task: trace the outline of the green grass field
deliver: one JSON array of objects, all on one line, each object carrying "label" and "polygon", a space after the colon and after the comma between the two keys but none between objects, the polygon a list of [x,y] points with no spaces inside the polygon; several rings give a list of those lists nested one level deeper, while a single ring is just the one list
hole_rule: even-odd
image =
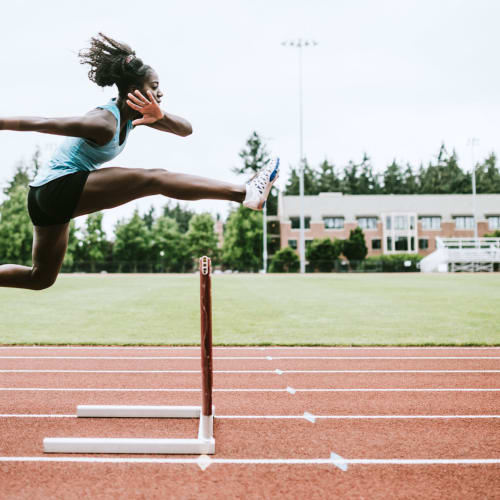
[{"label": "green grass field", "polygon": [[[218,344],[349,345],[500,345],[500,275],[487,273],[436,275],[413,274],[345,274],[281,275],[214,275],[213,282],[214,343]],[[61,275],[53,288],[39,292],[0,288],[1,319],[0,344],[193,344],[199,342],[199,279],[197,275]]]}]

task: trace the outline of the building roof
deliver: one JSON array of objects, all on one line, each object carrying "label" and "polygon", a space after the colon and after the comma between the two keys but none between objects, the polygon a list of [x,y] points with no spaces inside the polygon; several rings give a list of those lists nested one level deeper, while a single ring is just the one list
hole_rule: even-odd
[{"label": "building roof", "polygon": [[[344,217],[346,221],[355,221],[357,217],[370,216],[379,216],[383,213],[394,212],[412,212],[420,216],[440,216],[445,220],[451,220],[456,216],[463,216],[472,215],[473,209],[473,195],[463,194],[394,195],[344,195],[340,193],[320,193],[318,196],[304,196],[304,215],[310,217],[312,221],[321,221],[323,217],[330,216]],[[492,215],[500,215],[500,194],[481,194],[476,196],[476,216],[480,220]],[[298,217],[300,213],[300,196],[288,196],[280,195],[279,215],[282,222],[292,217]]]}]

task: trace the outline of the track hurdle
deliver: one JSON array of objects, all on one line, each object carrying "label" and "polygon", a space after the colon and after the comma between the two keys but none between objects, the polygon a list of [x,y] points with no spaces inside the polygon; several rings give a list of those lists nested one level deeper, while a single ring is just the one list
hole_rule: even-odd
[{"label": "track hurdle", "polygon": [[213,371],[212,364],[212,318],[211,295],[211,261],[209,257],[202,257],[199,262],[200,266],[200,292],[202,403],[201,407],[193,406],[122,406],[78,405],[77,410],[77,417],[138,418],[199,418],[198,438],[179,439],[117,438],[44,438],[43,443],[44,453],[76,453],[137,454],[215,454],[215,440],[213,436],[213,427],[214,409],[212,402]]}]

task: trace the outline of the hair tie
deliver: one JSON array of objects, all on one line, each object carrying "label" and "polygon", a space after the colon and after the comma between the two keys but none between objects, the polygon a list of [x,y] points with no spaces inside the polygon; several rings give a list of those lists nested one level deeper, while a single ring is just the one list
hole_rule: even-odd
[{"label": "hair tie", "polygon": [[131,54],[127,56],[125,60],[125,64],[129,64],[135,57],[135,55]]}]

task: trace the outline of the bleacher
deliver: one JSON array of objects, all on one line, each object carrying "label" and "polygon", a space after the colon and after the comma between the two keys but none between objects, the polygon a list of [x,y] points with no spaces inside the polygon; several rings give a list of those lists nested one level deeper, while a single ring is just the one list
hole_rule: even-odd
[{"label": "bleacher", "polygon": [[436,237],[436,250],[431,254],[424,258],[420,263],[420,268],[422,272],[477,272],[481,271],[492,272],[495,270],[495,264],[500,263],[500,238],[446,238]]}]

